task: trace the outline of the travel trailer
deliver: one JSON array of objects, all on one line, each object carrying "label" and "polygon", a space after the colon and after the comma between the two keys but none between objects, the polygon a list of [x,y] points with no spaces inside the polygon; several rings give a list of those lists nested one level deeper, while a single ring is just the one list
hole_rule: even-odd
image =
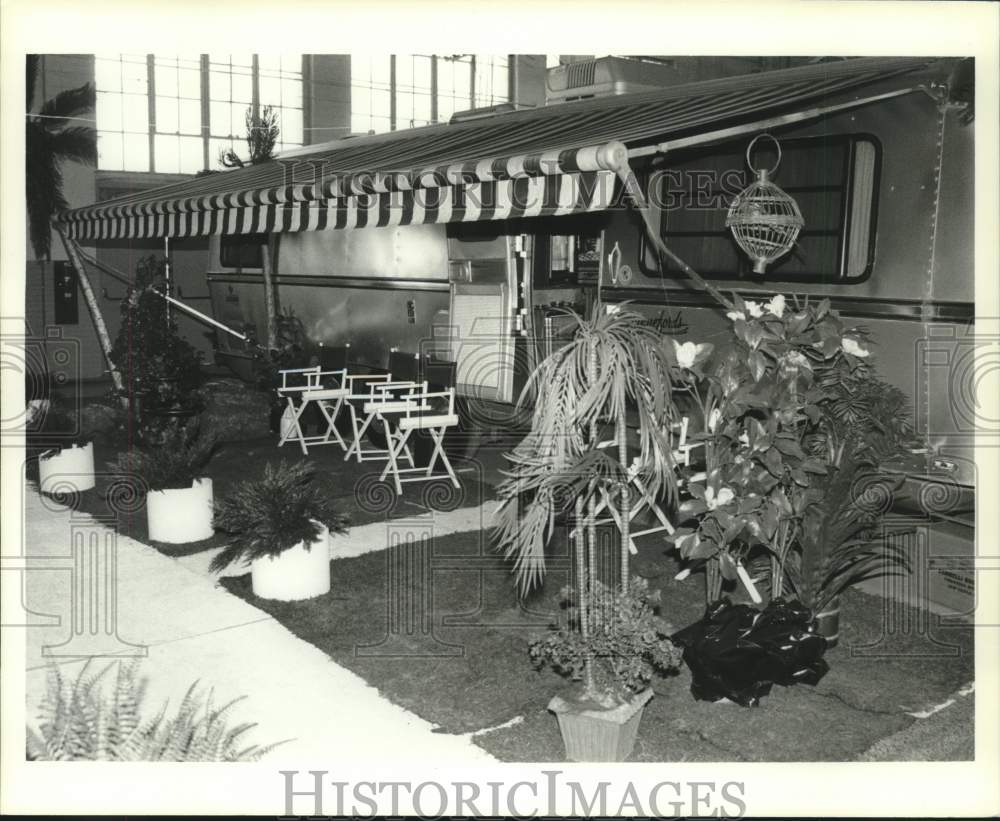
[{"label": "travel trailer", "polygon": [[[266,336],[264,265],[270,259],[279,305],[300,317],[312,341],[349,346],[351,367],[385,369],[392,351],[424,353],[456,362],[457,388],[466,397],[502,408],[515,403],[529,368],[558,343],[559,305],[592,305],[599,285],[604,303],[630,302],[668,338],[714,341],[727,322],[714,300],[655,250],[652,231],[683,261],[723,291],[825,297],[847,318],[872,330],[880,373],[912,397],[914,420],[927,448],[911,477],[915,490],[944,483],[957,500],[942,515],[970,525],[975,478],[972,448],[979,417],[972,368],[976,355],[973,246],[974,138],[972,60],[916,58],[858,58],[574,101],[442,125],[312,145],[260,166],[206,177],[64,213],[60,225],[70,238],[85,243],[102,238],[211,236],[207,279],[214,319],[237,332],[254,327],[257,340]],[[797,201],[806,222],[793,251],[757,274],[724,225],[730,200],[754,178],[750,166],[777,166],[772,179]],[[216,359],[245,372],[251,355],[246,340],[220,331]],[[748,159],[748,144],[764,132],[775,140],[760,140]]]}]

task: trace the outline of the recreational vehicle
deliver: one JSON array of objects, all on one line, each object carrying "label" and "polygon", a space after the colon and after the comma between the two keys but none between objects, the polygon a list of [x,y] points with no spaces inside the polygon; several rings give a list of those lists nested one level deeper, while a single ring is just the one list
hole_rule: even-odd
[{"label": "recreational vehicle", "polygon": [[[251,355],[242,329],[266,335],[265,264],[283,310],[295,311],[313,342],[350,347],[351,367],[385,369],[394,350],[455,361],[458,393],[501,409],[515,403],[529,368],[559,342],[560,306],[590,307],[600,288],[603,304],[630,301],[667,338],[713,341],[724,331],[726,320],[711,296],[694,286],[681,261],[723,291],[829,299],[844,317],[871,329],[880,373],[911,397],[915,427],[924,440],[908,476],[916,498],[945,486],[950,502],[933,516],[959,528],[957,540],[971,556],[974,434],[981,420],[974,385],[973,191],[974,183],[973,64],[969,59],[858,58],[628,93],[572,100],[564,88],[556,105],[305,147],[264,165],[210,176],[64,213],[59,224],[72,241],[87,243],[103,238],[210,236],[209,286],[214,319],[238,333],[219,332],[217,360],[244,369]],[[754,178],[750,167],[774,167],[773,180],[799,204],[805,224],[794,249],[759,274],[741,252],[724,223],[730,201]]]}]

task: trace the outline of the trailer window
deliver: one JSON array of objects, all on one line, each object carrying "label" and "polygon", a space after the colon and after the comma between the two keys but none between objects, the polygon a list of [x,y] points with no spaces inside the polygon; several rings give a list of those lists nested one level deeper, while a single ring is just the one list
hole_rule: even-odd
[{"label": "trailer window", "polygon": [[220,265],[225,268],[246,269],[260,269],[263,265],[262,247],[268,243],[268,234],[261,233],[235,236],[222,236],[220,244]]},{"label": "trailer window", "polygon": [[[767,267],[766,280],[847,283],[862,280],[870,274],[873,258],[880,147],[872,137],[858,135],[782,140],[782,160],[773,180],[797,201],[806,223],[793,250]],[[649,195],[660,208],[661,234],[668,247],[706,277],[730,279],[760,279],[725,227],[726,213],[734,197],[751,181],[751,174],[745,167],[745,142],[690,155],[648,175]],[[643,239],[642,267],[646,274],[676,277],[684,274],[669,261],[658,267],[655,252]],[[753,158],[756,166],[768,167],[775,158],[762,151]]]}]

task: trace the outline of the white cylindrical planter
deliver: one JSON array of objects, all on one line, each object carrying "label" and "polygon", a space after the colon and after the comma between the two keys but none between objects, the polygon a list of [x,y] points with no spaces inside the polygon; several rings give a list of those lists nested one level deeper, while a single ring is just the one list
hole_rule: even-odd
[{"label": "white cylindrical planter", "polygon": [[195,479],[190,488],[168,489],[148,492],[146,501],[149,538],[155,541],[178,544],[200,541],[210,538],[215,534],[212,524],[213,512],[213,484],[210,478]]},{"label": "white cylindrical planter", "polygon": [[307,546],[301,542],[277,555],[255,559],[251,565],[252,588],[255,595],[262,598],[286,601],[304,600],[325,594],[330,591],[330,533],[324,525],[317,539]]},{"label": "white cylindrical planter", "polygon": [[48,451],[39,456],[39,486],[42,493],[57,494],[78,493],[95,487],[93,446],[91,441],[82,446],[73,445],[58,452]]}]

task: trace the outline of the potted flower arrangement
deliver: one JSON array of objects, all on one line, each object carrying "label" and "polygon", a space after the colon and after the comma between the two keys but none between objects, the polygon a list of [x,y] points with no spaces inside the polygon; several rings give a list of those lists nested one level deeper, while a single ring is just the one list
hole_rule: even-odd
[{"label": "potted flower arrangement", "polygon": [[[534,640],[528,649],[536,667],[547,666],[583,685],[570,694],[554,696],[548,708],[557,715],[568,758],[573,761],[624,761],[632,753],[644,707],[654,694],[649,686],[654,675],[667,675],[677,671],[682,653],[669,639],[670,626],[656,615],[654,609],[659,599],[659,591],[649,592],[647,580],[635,578],[624,593],[595,580],[589,584],[587,607],[572,606],[570,626]],[[562,592],[569,602],[575,595],[570,587]]]},{"label": "potted flower arrangement", "polygon": [[281,463],[276,467],[267,464],[260,479],[245,481],[216,505],[214,521],[216,528],[230,535],[232,540],[213,560],[210,566],[213,572],[218,572],[237,562],[251,565],[253,593],[262,598],[290,601],[306,599],[325,594],[330,590],[330,535],[347,532],[348,517],[338,512],[334,503],[314,481],[315,475],[307,465]]},{"label": "potted flower arrangement", "polygon": [[[849,488],[856,467],[839,467],[844,448],[834,440],[831,420],[837,412],[838,386],[847,386],[865,372],[869,349],[864,333],[845,326],[827,300],[789,305],[781,294],[763,304],[734,295],[729,312],[735,343],[713,370],[706,373],[706,356],[696,357],[675,341],[673,378],[700,411],[702,430],[692,438],[704,447],[704,464],[685,469],[681,480],[689,497],[678,507],[682,525],[669,537],[685,559],[706,566],[706,599],[710,603],[719,599],[725,582],[741,581],[755,603],[762,602],[759,588],[765,588],[772,599],[801,592],[803,578],[815,579],[815,561],[831,570],[832,564],[814,557],[817,514],[831,536],[834,517],[844,498],[839,489]],[[755,584],[747,568],[759,554],[767,555],[769,573]],[[862,578],[849,573],[838,576],[845,584],[826,588],[830,592]],[[866,564],[869,570],[894,564],[888,553],[880,554],[889,564]],[[849,565],[861,559],[861,551],[843,559]],[[844,541],[853,545],[858,531],[851,529]],[[852,444],[849,449],[860,455],[862,448]],[[813,604],[822,605],[820,597],[812,597]],[[866,550],[884,550],[871,544]]]},{"label": "potted flower arrangement", "polygon": [[203,470],[217,449],[215,437],[199,436],[197,431],[176,426],[165,431],[161,446],[133,450],[119,455],[116,461],[109,466],[114,475],[138,476],[142,481],[141,491],[145,491],[149,539],[156,541],[179,544],[206,540],[214,535],[212,520],[214,496],[212,479],[203,475]]}]

